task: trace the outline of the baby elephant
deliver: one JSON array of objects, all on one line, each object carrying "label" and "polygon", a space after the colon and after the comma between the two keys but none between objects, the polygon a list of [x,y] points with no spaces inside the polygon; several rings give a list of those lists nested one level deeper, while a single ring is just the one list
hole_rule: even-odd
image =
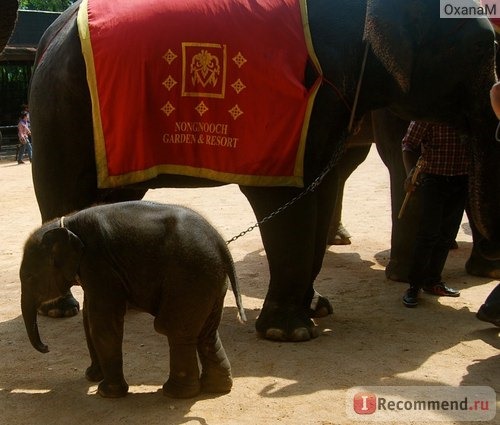
[{"label": "baby elephant", "polygon": [[[40,352],[48,352],[48,347],[42,343],[37,326],[37,308],[41,303],[65,294],[72,285],[81,285],[84,292],[83,320],[91,364],[86,371],[86,376],[90,381],[99,382],[98,393],[105,397],[121,397],[127,394],[128,386],[123,374],[122,342],[127,304],[153,314],[155,331],[167,335],[170,349],[170,375],[162,390],[167,396],[182,398],[193,397],[201,391],[224,393],[229,392],[232,386],[230,365],[218,334],[218,330],[229,277],[241,320],[246,320],[231,255],[223,239],[205,219],[193,211],[185,207],[138,201],[93,207],[45,224],[34,232],[26,242],[20,271],[22,313],[31,344]],[[201,366],[201,377],[199,371],[198,356]]]}]

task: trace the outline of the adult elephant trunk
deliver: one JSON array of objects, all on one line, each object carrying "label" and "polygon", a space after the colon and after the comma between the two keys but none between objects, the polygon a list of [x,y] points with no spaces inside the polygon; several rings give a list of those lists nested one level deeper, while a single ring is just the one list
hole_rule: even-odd
[{"label": "adult elephant trunk", "polygon": [[[500,225],[498,217],[498,213],[500,210],[500,191],[498,186],[500,181],[500,173],[498,167],[500,163],[500,144],[485,146],[480,149],[474,146],[474,165],[473,178],[470,189],[470,203],[473,219],[478,229],[485,238],[489,241],[498,244],[500,243]],[[496,259],[500,259],[500,252],[496,254]],[[493,257],[492,252],[488,256]]]},{"label": "adult elephant trunk", "polygon": [[43,353],[47,353],[49,350],[47,345],[43,344],[40,338],[37,321],[37,303],[35,299],[32,295],[25,293],[27,292],[23,290],[21,298],[21,305],[23,318],[30,342],[35,349]]},{"label": "adult elephant trunk", "polygon": [[3,0],[0,9],[0,52],[2,52],[6,45],[11,35],[14,28],[17,17],[18,4],[18,0]]},{"label": "adult elephant trunk", "polygon": [[[494,32],[487,20],[442,20],[439,16],[439,9],[434,1],[406,1],[407,7],[401,7],[401,0],[367,0],[365,36],[377,58],[399,85],[399,98],[391,105],[391,109],[403,118],[416,120],[444,122],[449,123],[470,137],[473,165],[470,177],[470,204],[473,220],[479,232],[494,246],[500,242],[500,166],[500,143],[495,141],[494,136],[497,122],[489,102],[489,91],[496,80],[495,67]],[[461,64],[459,73],[454,53],[459,45],[470,45],[475,47]],[[438,33],[431,31],[433,25],[440,29]],[[393,26],[393,22],[407,23]],[[417,50],[413,46],[425,47]],[[425,76],[424,80],[415,76]],[[442,98],[442,102],[434,101]]]},{"label": "adult elephant trunk", "polygon": [[[482,235],[494,245],[500,245],[500,222],[499,218],[500,204],[500,143],[495,141],[494,136],[498,121],[496,120],[489,104],[489,98],[484,94],[482,102],[478,99],[471,106],[471,112],[475,115],[471,121],[475,124],[472,132],[476,140],[472,140],[473,166],[469,197],[470,197],[470,207],[474,222]],[[490,87],[486,86],[482,90],[486,95]],[[500,258],[499,252],[496,259]],[[480,103],[484,104],[481,109]],[[479,128],[475,127],[479,124]]]}]

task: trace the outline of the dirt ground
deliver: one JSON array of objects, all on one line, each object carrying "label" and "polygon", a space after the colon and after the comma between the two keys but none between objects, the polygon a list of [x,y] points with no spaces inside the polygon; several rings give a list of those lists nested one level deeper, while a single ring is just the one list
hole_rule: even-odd
[{"label": "dirt ground", "polygon": [[[322,334],[317,339],[304,343],[279,343],[258,339],[254,328],[267,288],[269,272],[258,229],[229,245],[236,265],[249,322],[243,325],[237,321],[233,295],[228,292],[220,334],[233,367],[234,387],[230,394],[215,397],[203,396],[188,400],[168,399],[161,394],[161,387],[168,375],[168,348],[166,338],[154,332],[151,316],[133,311],[127,315],[124,345],[124,366],[131,393],[123,399],[104,399],[96,394],[96,386],[86,381],[84,372],[89,362],[81,316],[65,319],[39,318],[41,337],[52,351],[42,355],[30,346],[21,317],[19,271],[23,242],[40,221],[31,179],[31,167],[4,160],[0,162],[0,368],[0,423],[13,425],[50,424],[199,424],[203,425],[246,424],[344,424],[357,422],[345,412],[349,404],[348,390],[360,386],[480,385],[500,390],[499,329],[477,320],[474,314],[498,281],[468,276],[463,269],[471,247],[471,238],[465,217],[458,236],[459,249],[451,252],[444,273],[445,281],[462,291],[461,297],[440,299],[425,295],[417,309],[406,309],[400,300],[406,285],[385,280],[384,269],[389,257],[390,209],[387,171],[373,148],[367,160],[348,180],[345,194],[343,223],[352,235],[352,245],[330,247],[326,252],[323,268],[315,287],[333,302],[334,314],[317,322]],[[247,228],[256,221],[248,204],[235,185],[215,189],[161,190],[149,191],[147,199],[190,206],[205,215],[227,240]],[[77,287],[74,292],[81,302],[83,293]],[[444,416],[441,423],[455,423]]]}]

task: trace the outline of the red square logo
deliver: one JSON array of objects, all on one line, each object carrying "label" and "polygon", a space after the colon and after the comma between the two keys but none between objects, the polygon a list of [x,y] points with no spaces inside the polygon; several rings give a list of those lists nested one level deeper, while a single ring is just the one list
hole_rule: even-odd
[{"label": "red square logo", "polygon": [[353,408],[356,413],[361,415],[372,414],[376,411],[376,407],[377,399],[374,393],[363,392],[359,392],[354,395],[353,400]]}]

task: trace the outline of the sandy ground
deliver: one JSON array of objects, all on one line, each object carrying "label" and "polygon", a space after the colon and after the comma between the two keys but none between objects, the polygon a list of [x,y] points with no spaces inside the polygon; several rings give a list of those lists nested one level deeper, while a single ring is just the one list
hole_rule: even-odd
[{"label": "sandy ground", "polygon": [[[499,329],[477,320],[474,314],[498,281],[468,276],[463,269],[472,244],[465,217],[458,238],[459,249],[451,252],[443,275],[449,284],[462,290],[462,296],[457,299],[424,297],[417,309],[406,309],[400,301],[406,285],[385,280],[384,269],[389,256],[390,209],[387,171],[373,148],[367,161],[352,175],[347,185],[343,222],[352,235],[352,245],[330,247],[326,252],[323,269],[315,287],[334,302],[334,315],[318,321],[322,336],[307,343],[278,343],[258,339],[254,327],[267,288],[268,268],[258,229],[229,245],[236,264],[249,321],[245,326],[237,321],[232,294],[228,293],[220,334],[233,367],[234,387],[230,394],[216,397],[202,396],[188,400],[173,400],[162,396],[161,387],[168,375],[168,348],[166,338],[154,333],[151,316],[131,311],[127,316],[124,346],[125,375],[130,385],[130,394],[122,399],[104,399],[96,394],[96,386],[86,381],[84,373],[89,361],[80,315],[67,319],[40,318],[41,337],[51,350],[48,354],[37,353],[29,344],[21,317],[18,272],[24,240],[40,222],[31,179],[30,165],[18,165],[11,161],[0,161],[0,360],[0,423],[13,425],[36,424],[211,424],[342,424],[356,422],[345,411],[352,403],[347,394],[352,387],[376,385],[390,386],[463,385],[489,386],[500,391]],[[205,215],[227,240],[250,226],[256,221],[246,200],[235,185],[215,189],[157,190],[148,192],[147,199],[190,206]],[[442,423],[455,423],[444,414]],[[82,294],[78,287],[74,292],[81,302]]]}]

